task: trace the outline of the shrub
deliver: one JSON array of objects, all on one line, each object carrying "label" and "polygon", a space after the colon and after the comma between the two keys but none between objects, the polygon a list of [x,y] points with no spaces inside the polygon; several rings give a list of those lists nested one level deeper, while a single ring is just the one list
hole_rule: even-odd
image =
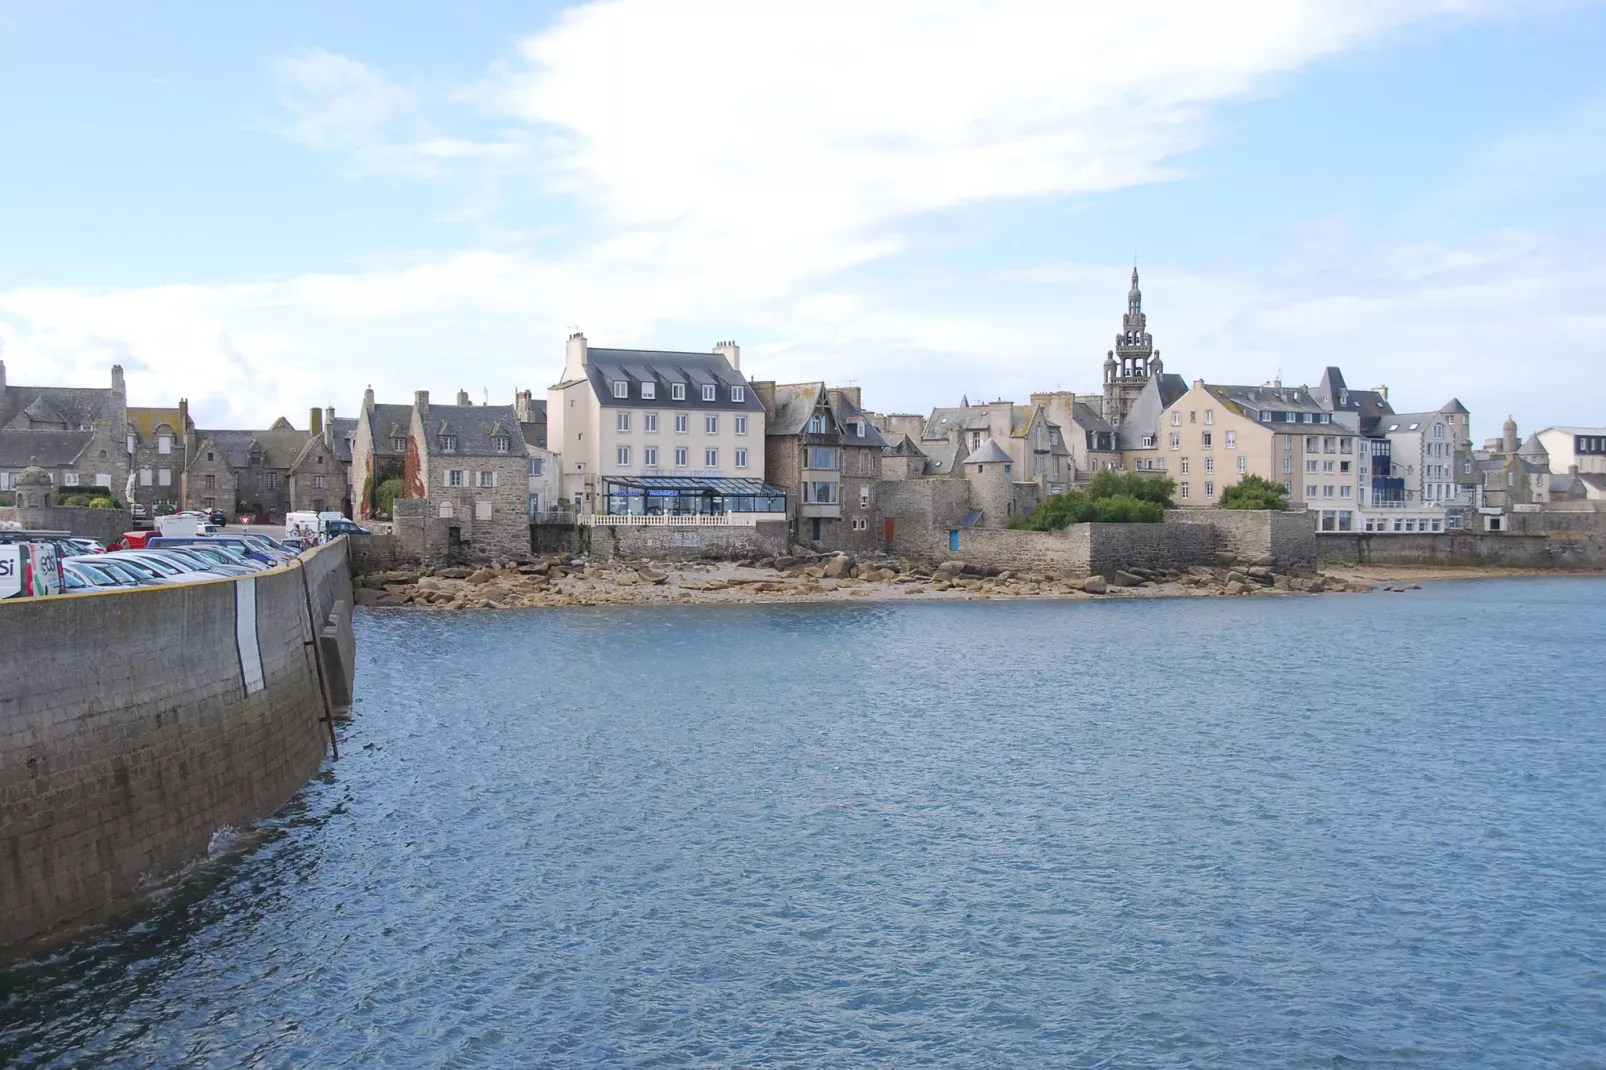
[{"label": "shrub", "polygon": [[394,500],[407,497],[406,483],[403,478],[394,476],[381,481],[374,490],[374,509],[379,516],[391,517]]},{"label": "shrub", "polygon": [[1286,511],[1288,507],[1287,493],[1283,485],[1256,475],[1246,475],[1241,481],[1223,489],[1219,505],[1224,509]]},{"label": "shrub", "polygon": [[1033,515],[1011,519],[1009,526],[1016,529],[1045,531],[1056,530],[1078,523],[1158,523],[1163,521],[1165,510],[1172,507],[1171,494],[1175,488],[1174,481],[1166,477],[1148,477],[1133,473],[1119,473],[1106,469],[1098,472],[1088,487],[1051,495],[1043,500]]}]

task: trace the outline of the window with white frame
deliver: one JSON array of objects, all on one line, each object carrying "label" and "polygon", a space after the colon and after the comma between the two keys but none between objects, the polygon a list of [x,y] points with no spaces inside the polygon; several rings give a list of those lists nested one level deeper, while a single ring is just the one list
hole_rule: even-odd
[{"label": "window with white frame", "polygon": [[808,425],[808,433],[813,434],[822,434],[826,432],[827,426],[826,417],[822,414],[816,414],[810,418]]},{"label": "window with white frame", "polygon": [[1215,494],[1214,482],[1207,481],[1204,485],[1204,491],[1206,499],[1214,498]]},{"label": "window with white frame", "polygon": [[683,413],[675,414],[675,432],[684,434],[688,432],[689,418],[687,414]]},{"label": "window with white frame", "polygon": [[685,400],[686,396],[685,383],[673,383],[671,386],[671,400]]},{"label": "window with white frame", "polygon": [[325,489],[326,484],[325,481],[326,477],[322,475],[315,475],[313,478],[313,489]]},{"label": "window with white frame", "polygon": [[1230,450],[1237,447],[1236,431],[1232,430],[1225,431],[1225,447]]},{"label": "window with white frame", "polygon": [[860,508],[868,508],[870,501],[870,487],[867,485],[861,485],[859,491],[859,504]]},{"label": "window with white frame", "polygon": [[1180,461],[1180,474],[1190,474],[1190,458],[1183,456]]},{"label": "window with white frame", "polygon": [[643,461],[644,466],[649,468],[658,466],[658,451],[656,447],[644,447]]},{"label": "window with white frame", "polygon": [[447,470],[445,473],[445,485],[449,487],[460,487],[464,485],[464,470]]},{"label": "window with white frame", "polygon": [[628,432],[630,429],[630,412],[619,412],[616,416],[616,429],[621,432]]},{"label": "window with white frame", "polygon": [[675,466],[679,468],[684,468],[688,466],[688,449],[685,447],[676,447],[674,453]]},{"label": "window with white frame", "polygon": [[64,472],[62,479],[62,486],[79,486],[79,475],[75,472]]},{"label": "window with white frame", "polygon": [[648,433],[656,433],[658,429],[658,413],[646,413],[644,416],[644,431]]},{"label": "window with white frame", "polygon": [[1207,474],[1214,472],[1214,457],[1206,457],[1204,460],[1204,469]]},{"label": "window with white frame", "polygon": [[535,477],[543,476],[543,458],[531,458],[529,461],[529,475]]},{"label": "window with white frame", "polygon": [[705,433],[710,434],[718,434],[718,417],[715,415],[707,415],[705,418]]},{"label": "window with white frame", "polygon": [[737,448],[734,453],[734,466],[739,469],[748,467],[748,451],[744,448]]},{"label": "window with white frame", "polygon": [[506,436],[493,436],[493,451],[500,453],[506,453],[510,452],[510,438]]},{"label": "window with white frame", "polygon": [[404,436],[390,436],[390,447],[393,452],[405,452],[407,445],[407,438]]},{"label": "window with white frame", "polygon": [[731,401],[735,403],[740,403],[745,401],[745,387],[738,385],[731,387],[730,393]]},{"label": "window with white frame", "polygon": [[718,467],[718,450],[714,448],[705,449],[705,467],[710,468],[714,468]]},{"label": "window with white frame", "polygon": [[626,399],[629,395],[629,385],[627,381],[618,380],[612,383],[612,389],[613,397],[617,399]]},{"label": "window with white frame", "polygon": [[864,476],[872,476],[876,474],[875,467],[877,456],[874,451],[866,449],[859,451],[859,475]]},{"label": "window with white frame", "polygon": [[702,387],[702,400],[706,402],[713,402],[717,400],[717,387],[713,385],[709,384]]},{"label": "window with white frame", "polygon": [[867,530],[868,524],[867,518],[861,517],[852,517],[852,530],[859,531]]},{"label": "window with white frame", "polygon": [[1306,473],[1315,473],[1318,469],[1318,461],[1315,459],[1307,459],[1306,464]]},{"label": "window with white frame", "polygon": [[1340,486],[1340,497],[1345,498],[1350,498],[1352,493],[1352,487],[1347,484]]},{"label": "window with white frame", "polygon": [[1205,424],[1213,424],[1214,418],[1213,409],[1205,409]]},{"label": "window with white frame", "polygon": [[1169,446],[1172,451],[1180,450],[1181,442],[1181,437],[1180,432],[1171,432],[1169,438]]},{"label": "window with white frame", "polygon": [[656,398],[656,383],[648,381],[643,381],[640,386],[641,397],[646,400],[651,400]]},{"label": "window with white frame", "polygon": [[1180,410],[1171,412],[1171,422],[1173,426],[1180,426],[1181,422],[1181,412]]},{"label": "window with white frame", "polygon": [[486,471],[482,470],[477,473],[477,485],[482,488],[489,488],[497,485],[496,474],[494,471]]},{"label": "window with white frame", "polygon": [[1240,475],[1247,473],[1247,458],[1241,455],[1237,459],[1237,470]]},{"label": "window with white frame", "polygon": [[630,446],[618,446],[616,452],[616,463],[622,467],[630,465]]},{"label": "window with white frame", "polygon": [[1315,485],[1305,485],[1305,498],[1310,499],[1317,497],[1318,493],[1318,487]]},{"label": "window with white frame", "polygon": [[739,436],[748,434],[748,418],[744,415],[739,415],[734,417],[734,433]]},{"label": "window with white frame", "polygon": [[1179,493],[1181,499],[1190,499],[1190,485],[1186,480],[1180,483]]},{"label": "window with white frame", "polygon": [[269,472],[265,474],[265,482],[267,489],[273,490],[277,490],[279,480],[278,473],[274,472]]}]

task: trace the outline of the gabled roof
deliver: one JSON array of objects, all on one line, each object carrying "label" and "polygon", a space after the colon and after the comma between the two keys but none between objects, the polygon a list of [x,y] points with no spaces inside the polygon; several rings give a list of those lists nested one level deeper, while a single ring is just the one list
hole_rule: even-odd
[{"label": "gabled roof", "polygon": [[1407,413],[1390,413],[1380,418],[1375,431],[1381,434],[1412,431],[1423,432],[1430,423],[1445,414],[1436,410],[1431,412]]},{"label": "gabled roof", "polygon": [[76,426],[69,423],[68,418],[56,409],[44,395],[36,398],[23,410],[22,416],[26,421],[37,424],[44,424],[64,430],[77,430]]},{"label": "gabled roof", "polygon": [[1365,434],[1375,434],[1378,420],[1382,417],[1393,413],[1390,403],[1379,391],[1349,389],[1340,370],[1331,366],[1326,368],[1319,384],[1311,392],[1322,406],[1332,412],[1352,412],[1360,417],[1359,428]]},{"label": "gabled roof", "polygon": [[964,456],[965,448],[962,443],[956,444],[945,441],[923,443],[921,450],[926,456],[931,469],[934,474],[949,476],[954,474]]},{"label": "gabled roof", "polygon": [[44,468],[72,467],[93,439],[93,432],[53,430],[7,430],[0,430],[0,469],[21,469],[35,463]]},{"label": "gabled roof", "polygon": [[1073,423],[1079,428],[1088,431],[1107,433],[1115,429],[1091,405],[1085,402],[1077,401],[1070,411]]},{"label": "gabled roof", "polygon": [[1536,460],[1543,459],[1546,463],[1547,470],[1549,456],[1548,452],[1539,440],[1537,434],[1531,434],[1518,451],[1518,456]]},{"label": "gabled roof", "polygon": [[963,458],[963,464],[1004,463],[1010,463],[1012,459],[1006,451],[1001,448],[999,444],[989,437],[976,449]]},{"label": "gabled roof", "polygon": [[1150,378],[1145,384],[1127,417],[1117,430],[1117,447],[1124,450],[1142,449],[1142,437],[1155,435],[1161,413],[1189,390],[1188,384],[1181,376],[1173,373],[1163,373]]},{"label": "gabled roof", "polygon": [[885,437],[845,391],[833,388],[827,391],[828,398],[839,421],[843,426],[842,439],[843,445],[850,446],[884,447],[887,443]]},{"label": "gabled roof", "polygon": [[[524,456],[522,428],[517,420],[515,407],[511,405],[440,405],[432,403],[423,422],[425,437],[424,447],[431,456]],[[448,452],[440,450],[440,438],[443,434],[456,437],[455,449]],[[495,443],[496,438],[508,439],[508,450],[498,450]]]},{"label": "gabled roof", "polygon": [[[38,401],[43,401],[58,423],[65,423],[68,430],[76,431],[84,425],[99,422],[112,422],[121,417],[118,395],[108,388],[78,388],[34,387],[8,384],[0,403],[0,427],[8,427],[19,422],[25,428],[28,421],[22,418],[24,413]],[[118,425],[112,429],[119,434],[123,429]]]},{"label": "gabled roof", "polygon": [[374,455],[388,457],[402,457],[405,453],[405,448],[397,450],[391,447],[392,438],[407,439],[411,433],[412,405],[376,404],[368,417]]},{"label": "gabled roof", "polygon": [[886,439],[885,432],[882,437],[888,442],[883,451],[887,456],[899,456],[904,457],[917,455],[924,456],[922,452],[907,434],[900,433],[895,435],[890,439]]},{"label": "gabled roof", "polygon": [[[731,366],[723,353],[686,353],[667,351],[590,348],[587,355],[586,371],[595,396],[601,405],[611,407],[661,404],[715,411],[763,412],[763,406],[745,377]],[[677,383],[685,386],[685,399],[674,401],[670,387]],[[613,384],[617,382],[627,383],[627,397],[614,397]],[[716,387],[714,401],[703,401],[702,389],[706,384]],[[654,383],[655,397],[648,399],[642,397],[642,383]],[[743,400],[732,401],[732,387],[743,387]]]},{"label": "gabled roof", "polygon": [[947,408],[934,408],[927,420],[921,435],[922,441],[945,440],[953,429],[967,430],[987,430],[990,425],[987,406],[966,406]]},{"label": "gabled roof", "polygon": [[[180,433],[180,410],[175,407],[137,407],[131,406],[126,408],[126,421],[135,431],[141,441],[153,441],[156,434],[156,429],[164,424],[176,433]],[[193,420],[188,427],[184,430],[193,429]]]},{"label": "gabled roof", "polygon": [[804,432],[820,401],[825,389],[823,382],[791,384],[776,384],[773,394],[774,413],[767,417],[765,425],[766,435],[798,435]]},{"label": "gabled roof", "polygon": [[196,457],[201,457],[207,443],[211,444],[214,451],[224,453],[226,462],[232,467],[244,467],[249,465],[249,457],[253,447],[261,452],[261,467],[288,470],[295,462],[308,440],[307,432],[278,428],[278,424],[286,422],[281,418],[272,429],[261,431],[225,429],[221,430],[197,430],[197,437],[201,444]]},{"label": "gabled roof", "polygon": [[352,460],[352,448],[359,421],[354,418],[336,418],[330,426],[330,435],[336,459],[345,464],[350,464]]},{"label": "gabled roof", "polygon": [[1457,398],[1452,398],[1442,406],[1439,411],[1446,414],[1470,415],[1469,411],[1464,406]]}]

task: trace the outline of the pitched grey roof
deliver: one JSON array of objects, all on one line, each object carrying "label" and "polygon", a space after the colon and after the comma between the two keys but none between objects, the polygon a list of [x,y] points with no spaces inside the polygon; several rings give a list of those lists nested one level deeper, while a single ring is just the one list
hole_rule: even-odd
[{"label": "pitched grey roof", "polygon": [[[50,422],[66,423],[66,429],[75,431],[85,424],[114,421],[118,416],[118,397],[110,389],[84,388],[29,387],[8,384],[0,403],[0,427],[18,425],[25,428],[28,422],[24,415],[30,408],[47,413]],[[122,428],[112,429],[120,434]]]},{"label": "pitched grey roof", "polygon": [[[593,390],[600,404],[611,407],[660,404],[714,411],[763,412],[763,406],[745,377],[731,366],[723,353],[686,353],[667,351],[592,348],[588,350],[586,370]],[[615,382],[627,383],[627,397],[616,398],[612,390]],[[685,386],[685,399],[674,400],[671,388],[675,383]],[[642,383],[654,383],[655,396],[650,399],[642,397]],[[704,402],[702,388],[707,385],[715,386],[715,400]],[[743,387],[743,401],[732,401],[732,387]]]},{"label": "pitched grey roof", "polygon": [[[454,456],[524,456],[522,430],[513,405],[440,405],[432,403],[422,422],[425,440],[424,446],[431,455]],[[440,449],[441,435],[456,436],[456,448],[448,453]],[[498,450],[495,443],[496,438],[508,439],[508,450]]]},{"label": "pitched grey roof", "polygon": [[358,420],[354,418],[335,418],[332,427],[332,437],[334,453],[336,457],[341,463],[350,465],[352,459],[352,446],[358,425]]},{"label": "pitched grey roof", "polygon": [[1453,398],[1440,408],[1440,412],[1448,414],[1453,414],[1470,415],[1469,410],[1467,410],[1458,398]]},{"label": "pitched grey roof", "polygon": [[932,473],[940,475],[953,475],[964,454],[964,446],[943,441],[922,443],[922,452],[927,456]]},{"label": "pitched grey roof", "polygon": [[411,433],[412,406],[408,405],[388,404],[376,404],[368,418],[374,454],[379,457],[403,457],[406,449],[392,449],[391,438],[398,437],[405,440]]},{"label": "pitched grey roof", "polygon": [[1359,429],[1366,435],[1376,434],[1377,423],[1382,417],[1394,413],[1390,404],[1380,392],[1372,390],[1358,390],[1348,388],[1341,371],[1336,367],[1327,367],[1319,384],[1312,392],[1324,408],[1334,412],[1352,412],[1360,417]]},{"label": "pitched grey roof", "polygon": [[1115,430],[1089,403],[1077,401],[1071,411],[1072,419],[1076,426],[1086,431],[1099,432],[1109,432]]},{"label": "pitched grey roof", "polygon": [[842,442],[846,446],[886,447],[887,440],[845,391],[834,389],[827,391],[833,410],[843,425]]},{"label": "pitched grey roof", "polygon": [[1376,433],[1386,434],[1392,431],[1404,432],[1412,430],[1412,424],[1416,425],[1415,431],[1422,432],[1435,420],[1445,414],[1437,410],[1429,412],[1409,413],[1391,413],[1381,417],[1376,427]]},{"label": "pitched grey roof", "polygon": [[1120,449],[1142,449],[1142,436],[1155,434],[1161,413],[1190,389],[1180,374],[1163,373],[1149,379],[1125,420],[1117,430],[1117,444]]},{"label": "pitched grey roof", "polygon": [[227,463],[232,467],[247,467],[253,446],[260,451],[262,468],[290,469],[308,442],[308,432],[276,426],[284,422],[281,417],[274,428],[261,431],[229,429],[217,430],[197,430],[197,437],[203,443],[210,442],[215,451],[224,453]]},{"label": "pitched grey roof", "polygon": [[1535,460],[1544,460],[1548,468],[1549,453],[1540,442],[1536,434],[1531,434],[1519,450],[1519,456]]},{"label": "pitched grey roof", "polygon": [[789,436],[803,434],[824,390],[823,383],[776,384],[773,397],[774,413],[766,418],[766,435]]},{"label": "pitched grey roof", "polygon": [[35,463],[44,468],[71,467],[93,439],[93,432],[52,430],[0,430],[0,468],[21,469]]},{"label": "pitched grey roof", "polygon": [[934,408],[927,420],[921,435],[923,441],[933,441],[946,439],[952,430],[985,430],[990,426],[987,406],[967,406],[946,408]]},{"label": "pitched grey roof", "polygon": [[976,463],[1010,463],[1011,457],[993,439],[988,438],[975,450],[964,457],[963,461],[966,465]]}]

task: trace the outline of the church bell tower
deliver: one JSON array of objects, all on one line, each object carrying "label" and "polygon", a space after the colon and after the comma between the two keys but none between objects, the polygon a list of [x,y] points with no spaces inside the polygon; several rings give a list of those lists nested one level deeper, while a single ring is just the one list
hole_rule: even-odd
[{"label": "church bell tower", "polygon": [[1115,349],[1108,352],[1104,367],[1103,394],[1103,415],[1106,421],[1117,427],[1123,422],[1152,375],[1161,374],[1160,356],[1153,348],[1152,336],[1146,330],[1146,315],[1142,312],[1138,270],[1134,264],[1126,312],[1123,317],[1122,330],[1116,339]]}]

